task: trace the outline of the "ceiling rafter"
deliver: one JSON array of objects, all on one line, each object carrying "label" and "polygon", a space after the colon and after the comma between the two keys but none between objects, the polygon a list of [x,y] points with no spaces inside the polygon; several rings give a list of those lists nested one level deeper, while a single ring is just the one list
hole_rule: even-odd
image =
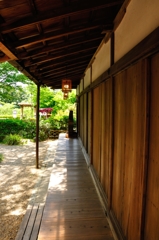
[{"label": "ceiling rafter", "polygon": [[[13,65],[26,74],[30,79],[36,83],[42,82],[45,85],[57,88],[61,88],[61,82],[62,78],[67,77],[72,80],[72,86],[76,88],[84,74],[91,65],[101,46],[108,40],[124,14],[126,10],[127,5],[130,0],[72,0],[56,0],[52,1],[48,0],[43,1],[39,0],[17,0],[15,1],[4,1],[0,6],[0,14],[4,21],[0,21],[1,37],[1,42],[4,46],[14,57],[9,59]],[[1,57],[2,61],[6,59],[4,51],[1,50]]]},{"label": "ceiling rafter", "polygon": [[113,24],[111,23],[105,24],[105,25],[101,23],[102,24],[95,24],[85,25],[85,26],[78,29],[74,29],[68,28],[70,29],[65,29],[55,32],[48,33],[33,37],[22,40],[14,41],[16,42],[11,43],[11,46],[18,49],[19,48],[27,47],[28,46],[39,43],[44,41],[48,41],[50,40],[59,38],[64,36],[69,35],[80,33],[89,30],[93,30],[99,28],[101,28],[101,33],[103,28],[108,31],[112,31],[113,29]]},{"label": "ceiling rafter", "polygon": [[29,17],[14,22],[2,24],[1,27],[1,33],[5,34],[11,32],[20,28],[25,28],[32,25],[48,21],[53,20],[59,20],[67,17],[72,16],[79,14],[80,15],[86,12],[104,8],[108,8],[114,6],[122,4],[123,1],[121,0],[111,1],[113,0],[92,0],[87,3],[87,1],[81,0],[77,7],[76,1],[75,4],[70,6],[61,8],[56,10],[56,13],[48,12],[41,14],[37,14],[32,17]]},{"label": "ceiling rafter", "polygon": [[[48,73],[54,72],[55,70],[55,69],[51,69],[51,70],[46,71],[48,70],[45,71],[34,73],[38,76],[42,76],[47,74]],[[79,64],[77,61],[76,63],[69,64],[69,67],[72,67],[70,68],[78,66]],[[57,71],[61,69],[66,69],[66,66],[59,65],[61,66],[57,67],[56,68],[56,72]],[[83,66],[85,65],[86,67],[87,61],[86,59],[85,61],[81,61],[80,63],[80,65],[84,65]]]},{"label": "ceiling rafter", "polygon": [[91,46],[84,48],[83,47],[69,52],[62,53],[58,53],[54,55],[51,55],[43,57],[33,60],[28,60],[24,61],[25,68],[26,67],[30,67],[28,66],[35,65],[41,63],[47,62],[49,61],[58,59],[70,56],[79,54],[80,53],[88,52],[93,50],[96,49],[97,46],[91,45],[93,46],[89,45]]},{"label": "ceiling rafter", "polygon": [[[68,75],[66,74],[70,72],[66,70],[68,69],[64,68],[66,69],[61,69],[57,70],[57,68],[55,72],[55,70],[49,73],[46,73],[42,75],[37,76],[40,78],[46,77],[45,78],[49,76],[52,76],[53,74],[53,76],[58,74],[61,73],[66,73],[64,74]],[[80,65],[78,67],[77,65],[75,69],[77,70],[78,68],[78,70],[81,69],[83,70],[84,68],[85,70],[86,64],[81,65],[83,64]],[[74,71],[76,70],[73,70],[74,68],[71,68],[71,72]]]},{"label": "ceiling rafter", "polygon": [[[39,68],[39,70],[49,69],[54,67],[56,68],[58,66],[64,64],[62,65],[66,65],[67,64],[68,66],[72,63],[74,62],[74,58],[72,59],[68,59],[70,60],[63,58],[65,59],[61,59],[58,61],[50,61],[49,65],[47,62],[37,65],[36,65],[29,67],[29,71],[32,73],[36,72]],[[81,61],[87,60],[87,62],[89,61],[92,55],[92,53],[88,53],[86,54],[81,56],[81,55],[76,58],[77,59],[76,62],[78,62],[80,64]],[[65,63],[65,64],[62,63],[66,62]]]},{"label": "ceiling rafter", "polygon": [[64,49],[67,48],[79,45],[82,45],[86,43],[91,42],[102,40],[102,35],[100,36],[93,35],[95,36],[90,36],[82,40],[76,39],[78,40],[71,41],[71,40],[66,43],[67,42],[57,44],[55,45],[47,46],[40,48],[36,50],[33,50],[29,52],[25,52],[18,54],[17,55],[19,59],[26,59],[32,57],[33,57],[49,52],[51,52]]}]

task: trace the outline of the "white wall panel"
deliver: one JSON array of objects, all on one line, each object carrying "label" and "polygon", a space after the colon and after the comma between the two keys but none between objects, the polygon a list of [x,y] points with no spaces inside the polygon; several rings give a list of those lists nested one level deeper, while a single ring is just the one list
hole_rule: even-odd
[{"label": "white wall panel", "polygon": [[122,21],[119,26],[115,32],[115,62],[118,60],[134,47],[142,40],[154,30],[159,26],[159,0],[131,0],[131,1],[127,8],[126,13]]},{"label": "white wall panel", "polygon": [[100,50],[96,56],[94,63],[92,65],[92,81],[95,81],[102,73],[108,69],[109,69],[110,65],[110,41],[107,42],[107,43],[102,46]]},{"label": "white wall panel", "polygon": [[80,94],[83,90],[83,79],[81,79],[79,87],[80,91]]},{"label": "white wall panel", "polygon": [[84,83],[84,88],[88,87],[90,84],[90,69],[91,68],[87,69],[86,74],[85,72]]},{"label": "white wall panel", "polygon": [[79,95],[80,91],[79,90],[79,85],[78,85],[76,90],[76,94]]}]

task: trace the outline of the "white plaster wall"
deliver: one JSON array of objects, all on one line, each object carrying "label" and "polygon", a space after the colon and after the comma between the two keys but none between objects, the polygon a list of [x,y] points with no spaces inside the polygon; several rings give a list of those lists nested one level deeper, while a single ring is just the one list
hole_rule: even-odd
[{"label": "white plaster wall", "polygon": [[102,46],[100,50],[97,54],[95,60],[92,65],[92,81],[94,81],[105,71],[110,68],[110,41],[107,42],[107,43]]},{"label": "white plaster wall", "polygon": [[79,88],[80,94],[83,90],[83,80],[82,78],[80,82]]},{"label": "white plaster wall", "polygon": [[91,68],[87,69],[86,73],[85,71],[84,84],[84,89],[88,86],[90,85],[90,69]]},{"label": "white plaster wall", "polygon": [[76,91],[76,95],[79,95],[80,91],[79,90],[79,86],[78,84]]},{"label": "white plaster wall", "polygon": [[159,26],[159,0],[131,0],[130,4],[128,5],[126,13],[122,21],[118,27],[115,32],[115,62],[121,58],[123,56],[135,46],[148,35]]}]

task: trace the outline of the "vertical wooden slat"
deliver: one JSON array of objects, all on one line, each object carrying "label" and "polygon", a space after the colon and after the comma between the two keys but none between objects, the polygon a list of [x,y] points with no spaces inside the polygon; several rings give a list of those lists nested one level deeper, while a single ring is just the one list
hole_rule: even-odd
[{"label": "vertical wooden slat", "polygon": [[142,198],[143,194],[144,170],[146,146],[147,126],[147,122],[146,118],[147,112],[147,63],[144,59],[115,77],[115,95],[114,97],[115,101],[114,124],[114,153],[113,176],[112,208],[120,225],[123,230],[125,237],[130,240],[139,239],[141,238],[142,203],[143,204]]},{"label": "vertical wooden slat", "polygon": [[84,133],[84,137],[83,141],[84,139],[83,143],[86,150],[86,151],[88,150],[87,145],[88,133],[87,135],[88,127],[88,119],[87,114],[88,116],[88,109],[87,98],[87,94],[86,92],[83,96],[84,99],[83,104],[84,111],[83,112],[83,123]]},{"label": "vertical wooden slat", "polygon": [[109,129],[110,133],[110,137],[109,142],[110,140],[109,147],[109,177],[108,184],[109,182],[108,195],[108,206],[109,210],[111,209],[112,201],[112,197],[113,179],[113,166],[114,142],[114,79],[113,76],[110,80],[109,88],[110,92],[110,106],[109,110],[110,120],[110,124]]},{"label": "vertical wooden slat", "polygon": [[106,95],[105,82],[101,84],[101,110],[100,110],[102,115],[101,118],[101,122],[100,126],[101,130],[100,129],[101,133],[101,150],[100,148],[101,152],[101,174],[100,172],[101,178],[101,183],[103,187],[104,190],[106,190],[105,183],[106,174],[105,171],[105,166],[106,162],[105,155],[106,148],[105,144],[106,140],[105,129],[106,128],[105,115],[106,114],[105,110],[106,100],[105,102]]},{"label": "vertical wooden slat", "polygon": [[83,133],[84,129],[83,124],[83,96],[84,95],[80,96],[80,137],[83,143],[83,136],[84,138]]},{"label": "vertical wooden slat", "polygon": [[146,63],[145,68],[146,66],[147,75],[146,98],[146,107],[147,105],[146,112],[146,120],[145,118],[146,123],[146,127],[145,142],[144,140],[145,146],[145,158],[143,164],[143,180],[142,185],[143,193],[142,197],[141,218],[141,230],[140,228],[141,234],[140,232],[141,239],[144,239],[145,218],[146,208],[146,196],[147,186],[148,168],[148,163],[149,157],[148,159],[149,153],[149,145],[148,147],[149,141],[149,137],[150,131],[149,133],[150,127],[150,85],[151,77],[150,72],[151,74],[150,67],[150,59],[145,59]]},{"label": "vertical wooden slat", "polygon": [[93,94],[93,126],[93,165],[97,173],[98,177],[100,176],[100,161],[99,163],[100,155],[100,127],[99,108],[100,100],[99,102],[100,96],[100,88],[98,87],[94,89]]},{"label": "vertical wooden slat", "polygon": [[91,133],[92,134],[91,132],[92,128],[92,99],[91,94],[93,93],[89,92],[88,95],[88,153],[90,157],[91,155],[91,151],[92,139],[91,135],[92,137]]},{"label": "vertical wooden slat", "polygon": [[[93,88],[90,93],[91,104],[90,108],[91,107],[90,113],[91,117],[91,124],[90,137],[91,141],[90,146],[90,163],[93,164],[93,132],[94,118],[93,119],[94,113],[94,106],[93,108],[94,104],[94,93]],[[90,83],[92,83],[92,66],[91,64],[90,73]]]},{"label": "vertical wooden slat", "polygon": [[88,93],[86,93],[86,150],[88,154],[88,133],[89,135],[88,128]]},{"label": "vertical wooden slat", "polygon": [[148,168],[147,183],[146,202],[145,223],[144,236],[144,240],[155,239],[159,239],[159,232],[158,228],[159,218],[159,159],[159,109],[158,105],[159,101],[159,96],[158,92],[159,86],[159,69],[158,65],[159,61],[159,54],[158,54],[151,58],[151,78],[150,85],[151,83],[150,90],[150,120],[149,143],[149,155]]}]

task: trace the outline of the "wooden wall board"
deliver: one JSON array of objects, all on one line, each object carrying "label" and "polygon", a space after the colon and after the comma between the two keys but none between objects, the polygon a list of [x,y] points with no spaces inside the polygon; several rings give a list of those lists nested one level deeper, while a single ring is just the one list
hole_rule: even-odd
[{"label": "wooden wall board", "polygon": [[149,155],[148,170],[147,187],[146,202],[145,225],[144,236],[144,240],[155,239],[159,239],[159,232],[158,228],[159,224],[159,103],[159,95],[158,91],[159,87],[159,54],[156,55],[151,58],[151,74],[150,107],[150,119],[149,142]]},{"label": "wooden wall board", "polygon": [[100,144],[100,110],[99,112],[100,104],[100,88],[98,87],[94,89],[93,94],[93,134],[92,138],[93,144],[93,165],[96,171],[98,176],[100,177]]},{"label": "wooden wall board", "polygon": [[88,138],[88,134],[87,132],[88,126],[87,122],[88,124],[88,109],[87,105],[88,107],[87,102],[87,93],[85,93],[83,97],[84,99],[83,98],[84,103],[83,116],[83,126],[84,130],[83,135],[84,133],[83,139],[84,137],[83,141],[84,139],[83,143],[86,150],[87,152],[88,150],[87,144]]},{"label": "wooden wall board", "polygon": [[121,222],[122,214],[119,209],[122,209],[122,204],[121,202],[123,194],[123,190],[122,188],[124,181],[123,175],[124,163],[123,161],[124,157],[124,152],[125,148],[124,143],[122,140],[125,136],[125,108],[123,107],[125,103],[125,86],[124,82],[125,76],[125,72],[122,72],[114,78],[114,156],[113,163],[114,161],[113,168],[113,178],[112,199],[112,207],[115,214],[119,222]]},{"label": "wooden wall board", "polygon": [[102,93],[102,99],[101,104],[102,108],[101,112],[102,116],[101,129],[101,155],[101,182],[107,196],[108,197],[110,198],[110,174],[111,160],[112,148],[111,150],[112,144],[112,79],[109,79],[109,80],[102,84],[101,83]]},{"label": "wooden wall board", "polygon": [[88,124],[87,122],[88,126],[88,153],[90,157],[91,153],[91,143],[92,139],[91,135],[92,123],[92,106],[91,108],[92,104],[92,100],[91,102],[92,98],[91,93],[90,91],[88,94]]},{"label": "wooden wall board", "polygon": [[106,83],[104,83],[106,82],[102,83],[100,87],[101,89],[101,110],[100,115],[101,113],[101,120],[100,118],[101,123],[100,124],[101,128],[100,132],[101,130],[101,141],[100,139],[101,143],[101,170],[100,175],[101,183],[106,193],[107,196],[107,189],[105,185],[106,171],[107,167],[105,167],[106,163],[105,164],[106,147],[106,135],[105,133],[106,129],[107,125],[106,127],[105,117],[106,113],[105,115],[106,100],[105,102],[106,94],[106,86],[105,88]]},{"label": "wooden wall board", "polygon": [[80,98],[80,111],[79,109],[80,113],[80,120],[79,118],[80,124],[79,122],[80,128],[80,137],[83,142],[84,136],[84,129],[83,125],[84,127],[83,116],[83,106],[84,98],[82,95]]},{"label": "wooden wall board", "polygon": [[116,76],[115,81],[115,102],[114,125],[114,160],[113,183],[113,193],[112,200],[113,202],[112,207],[127,239],[133,240],[134,239],[140,239],[141,235],[142,202],[144,174],[143,174],[145,158],[146,126],[146,120],[147,108],[146,104],[147,82],[146,60],[143,60],[132,66],[130,68]]}]

